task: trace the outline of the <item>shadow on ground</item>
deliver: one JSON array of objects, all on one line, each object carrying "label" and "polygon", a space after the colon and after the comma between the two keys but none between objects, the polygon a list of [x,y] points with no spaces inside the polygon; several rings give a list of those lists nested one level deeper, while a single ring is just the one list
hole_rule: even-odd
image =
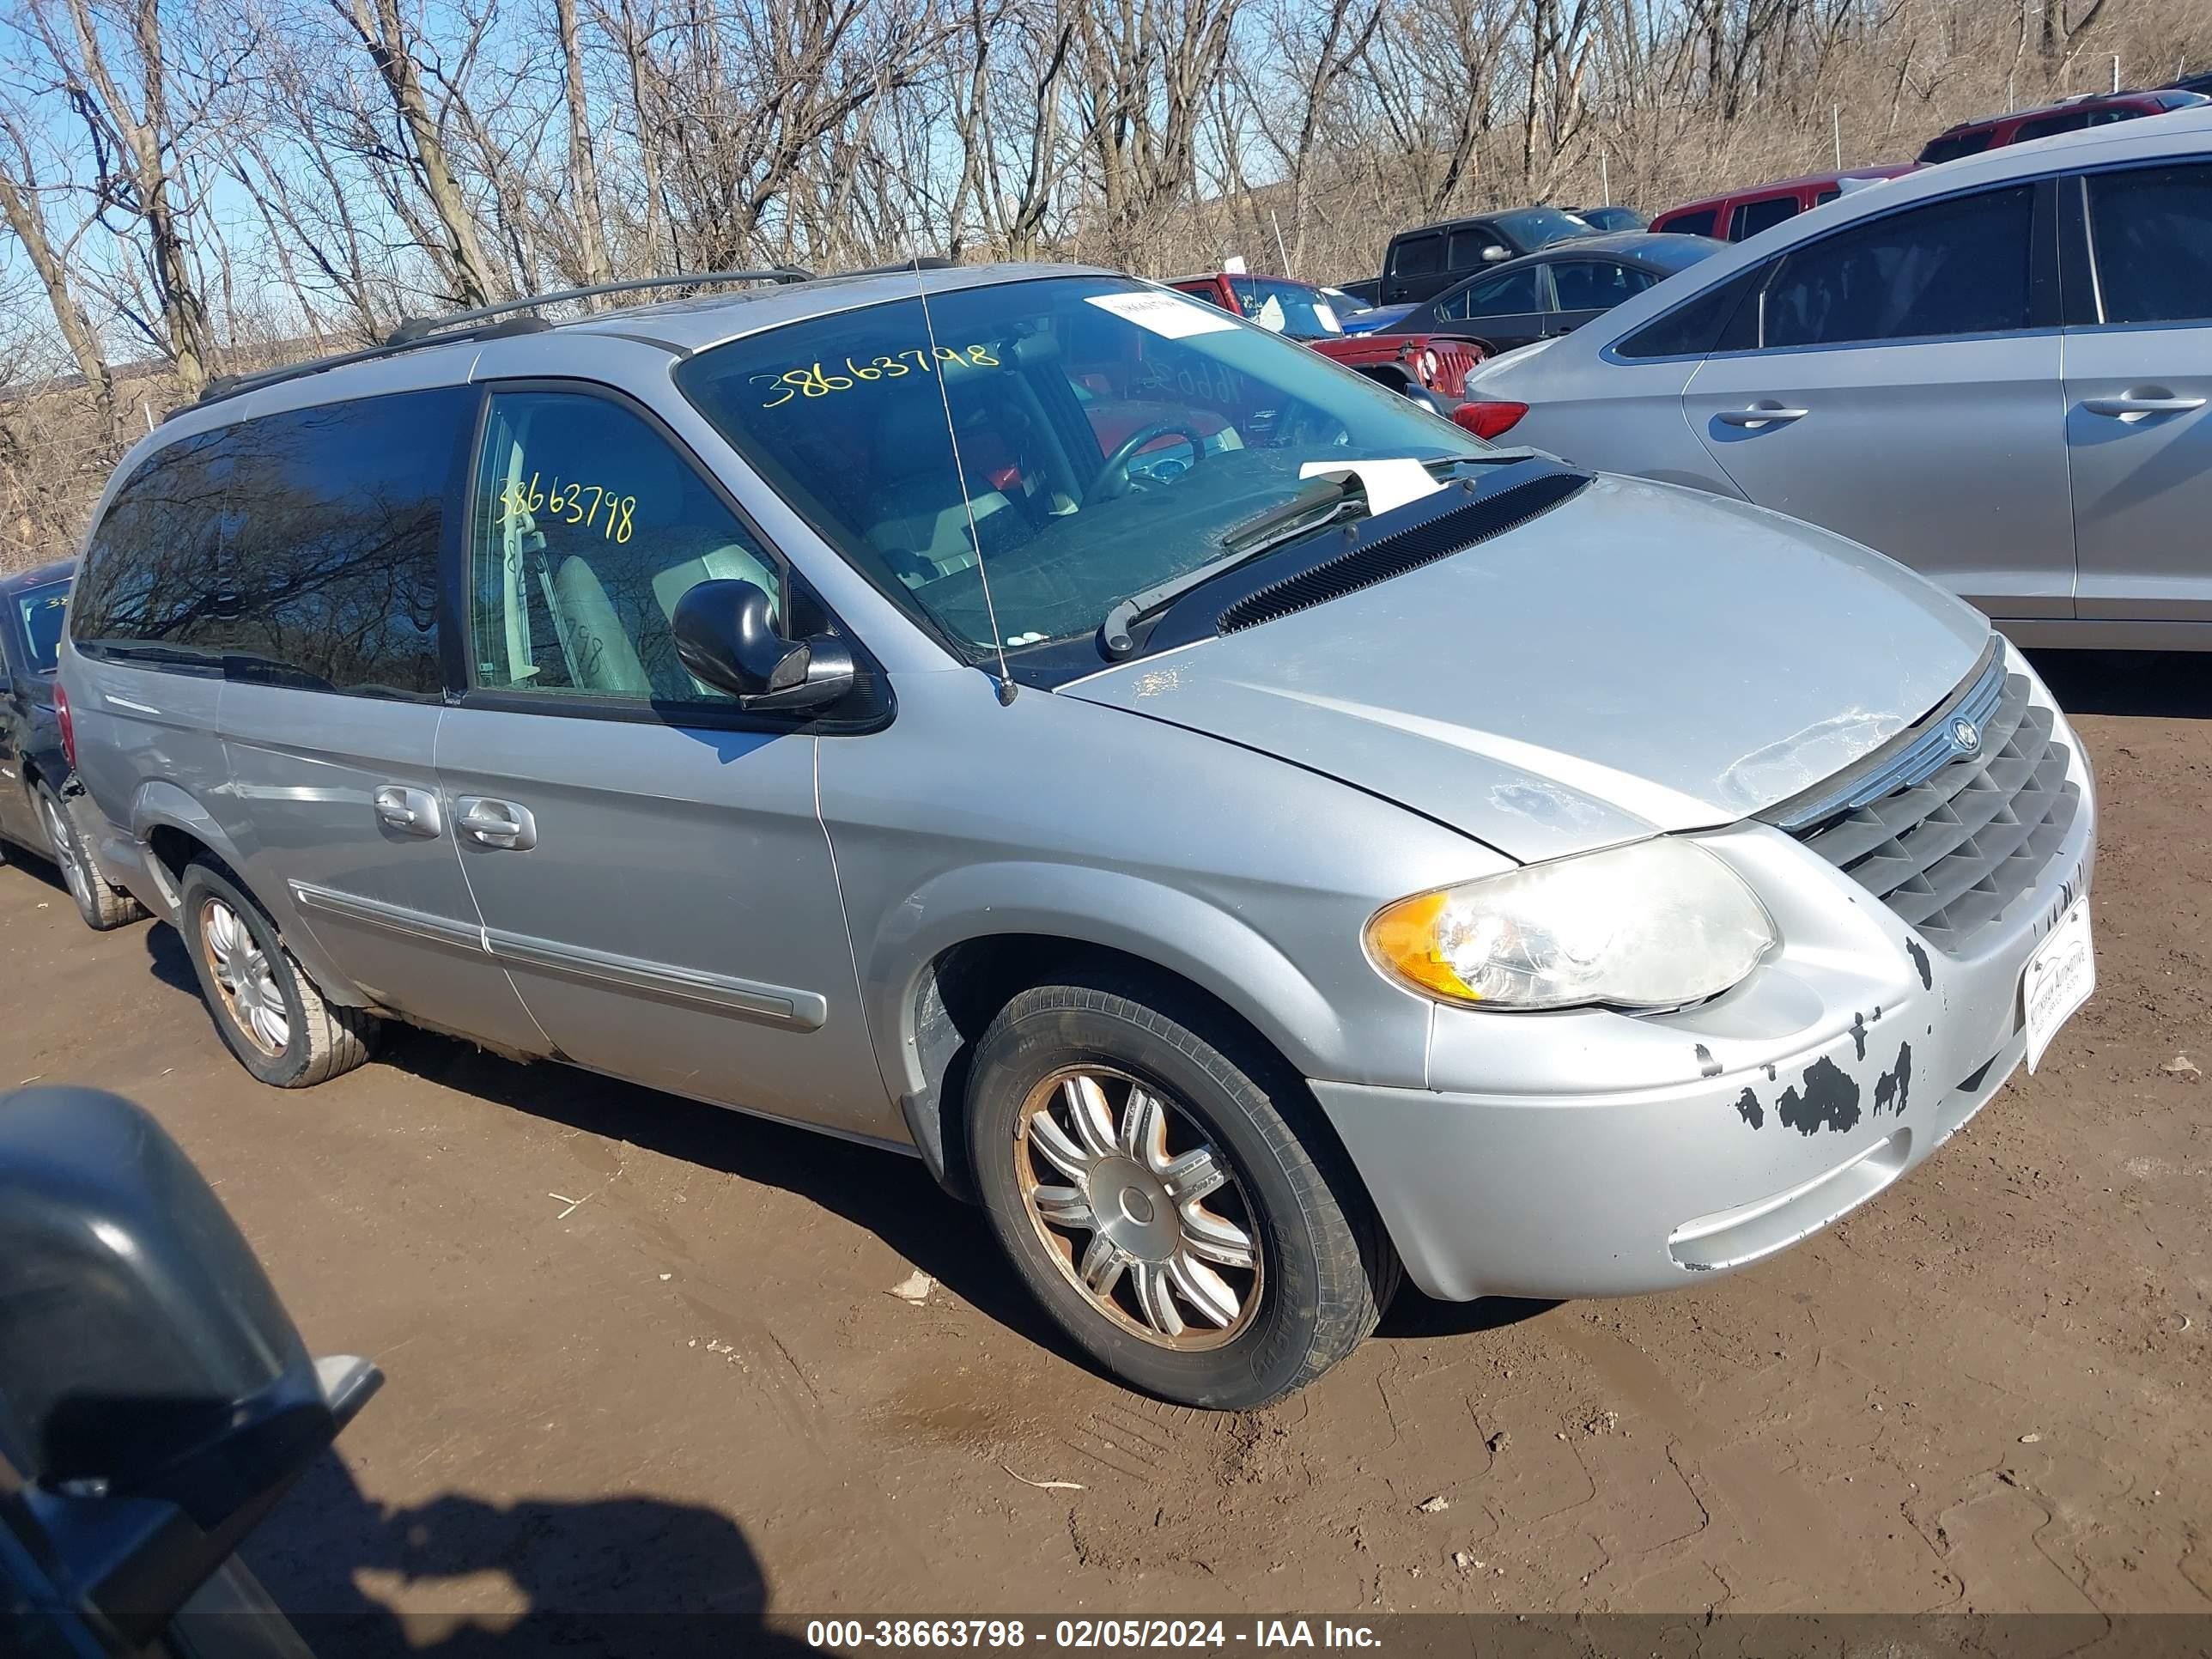
[{"label": "shadow on ground", "polygon": [[2212,719],[2212,661],[2202,653],[2041,650],[2028,654],[2057,702],[2069,714]]},{"label": "shadow on ground", "polygon": [[463,1042],[406,1027],[388,1027],[380,1058],[434,1082],[562,1125],[794,1194],[876,1235],[896,1253],[992,1319],[1077,1365],[1097,1368],[1048,1322],[1006,1261],[981,1210],[944,1194],[916,1158],[708,1105],[550,1062],[524,1064],[495,1056]]},{"label": "shadow on ground", "polygon": [[[243,1549],[246,1562],[319,1659],[507,1659],[556,1651],[587,1659],[707,1653],[797,1655],[806,1650],[799,1640],[763,1626],[769,1590],[756,1553],[738,1524],[711,1509],[631,1497],[583,1501],[530,1498],[501,1504],[454,1492],[405,1510],[388,1510],[366,1498],[334,1450],[321,1456]],[[378,1592],[420,1586],[488,1575],[508,1581],[477,1595],[517,1610],[470,1617],[393,1612]]]}]

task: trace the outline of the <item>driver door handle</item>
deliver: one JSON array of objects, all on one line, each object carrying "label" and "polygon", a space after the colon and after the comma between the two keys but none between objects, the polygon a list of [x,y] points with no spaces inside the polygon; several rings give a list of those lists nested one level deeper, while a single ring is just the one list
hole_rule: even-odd
[{"label": "driver door handle", "polygon": [[2208,399],[2201,396],[2146,395],[2133,393],[2120,396],[2086,399],[2082,407],[2095,415],[2123,418],[2132,416],[2188,413],[2204,407]]},{"label": "driver door handle", "polygon": [[528,850],[537,845],[537,831],[533,815],[526,809],[506,800],[480,797],[460,797],[455,804],[459,811],[457,827],[468,841],[480,846],[498,850]]},{"label": "driver door handle", "polygon": [[1717,412],[1715,418],[1723,424],[1741,428],[1757,428],[1771,422],[1779,424],[1796,421],[1805,417],[1811,412],[1809,409],[1756,404],[1742,410],[1723,410]]}]

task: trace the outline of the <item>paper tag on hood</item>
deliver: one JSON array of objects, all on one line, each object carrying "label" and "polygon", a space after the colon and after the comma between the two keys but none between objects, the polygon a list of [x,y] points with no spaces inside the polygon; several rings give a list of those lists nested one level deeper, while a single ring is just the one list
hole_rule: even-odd
[{"label": "paper tag on hood", "polygon": [[1420,462],[1408,458],[1348,461],[1310,461],[1300,466],[1300,478],[1358,477],[1365,490],[1370,515],[1378,515],[1440,489],[1443,486],[1432,477]]}]

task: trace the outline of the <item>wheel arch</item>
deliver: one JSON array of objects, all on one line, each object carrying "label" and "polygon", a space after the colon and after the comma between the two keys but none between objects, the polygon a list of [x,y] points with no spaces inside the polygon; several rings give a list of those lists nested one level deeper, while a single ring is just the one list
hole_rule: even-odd
[{"label": "wheel arch", "polygon": [[368,1007],[372,1001],[332,963],[310,927],[299,917],[289,893],[271,894],[252,882],[245,873],[248,860],[206,808],[179,786],[158,779],[143,784],[131,804],[131,835],[149,849],[143,866],[161,901],[156,913],[177,922],[185,867],[204,854],[221,865],[227,878],[262,908],[274,921],[281,940],[307,971],[325,1000],[343,1006]]},{"label": "wheel arch", "polygon": [[1300,1079],[1329,1073],[1346,1042],[1340,1017],[1328,998],[1281,951],[1241,921],[1191,895],[1116,872],[1048,866],[993,866],[955,872],[925,888],[895,914],[917,924],[880,940],[862,972],[879,1063],[926,1163],[945,1186],[965,1195],[964,1149],[958,1145],[958,1113],[945,1103],[964,1097],[965,1064],[985,1025],[1015,994],[1077,967],[1108,967],[1194,994]]}]

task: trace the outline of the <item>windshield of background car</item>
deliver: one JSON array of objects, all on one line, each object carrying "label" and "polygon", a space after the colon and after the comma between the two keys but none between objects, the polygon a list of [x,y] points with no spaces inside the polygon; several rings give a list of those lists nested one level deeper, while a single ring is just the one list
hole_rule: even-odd
[{"label": "windshield of background car", "polygon": [[16,594],[15,600],[25,635],[28,641],[31,666],[35,672],[49,672],[56,667],[70,586],[66,579],[26,588]]},{"label": "windshield of background car", "polygon": [[1559,240],[1592,234],[1593,228],[1589,223],[1563,210],[1552,208],[1534,208],[1508,211],[1491,216],[1492,222],[1505,230],[1524,251],[1533,252]]},{"label": "windshield of background car", "polygon": [[1228,279],[1244,317],[1267,330],[1301,340],[1340,336],[1345,331],[1334,307],[1318,289],[1305,284],[1278,279],[1232,276]]},{"label": "windshield of background car", "polygon": [[993,649],[983,574],[1005,647],[1013,650],[1092,633],[1117,602],[1223,557],[1234,532],[1312,485],[1299,476],[1304,464],[1389,457],[1440,460],[1480,453],[1487,446],[1380,385],[1204,302],[1112,277],[1058,277],[938,292],[927,305],[908,298],[785,325],[702,352],[677,371],[679,387],[758,473],[860,571],[977,660]]}]

